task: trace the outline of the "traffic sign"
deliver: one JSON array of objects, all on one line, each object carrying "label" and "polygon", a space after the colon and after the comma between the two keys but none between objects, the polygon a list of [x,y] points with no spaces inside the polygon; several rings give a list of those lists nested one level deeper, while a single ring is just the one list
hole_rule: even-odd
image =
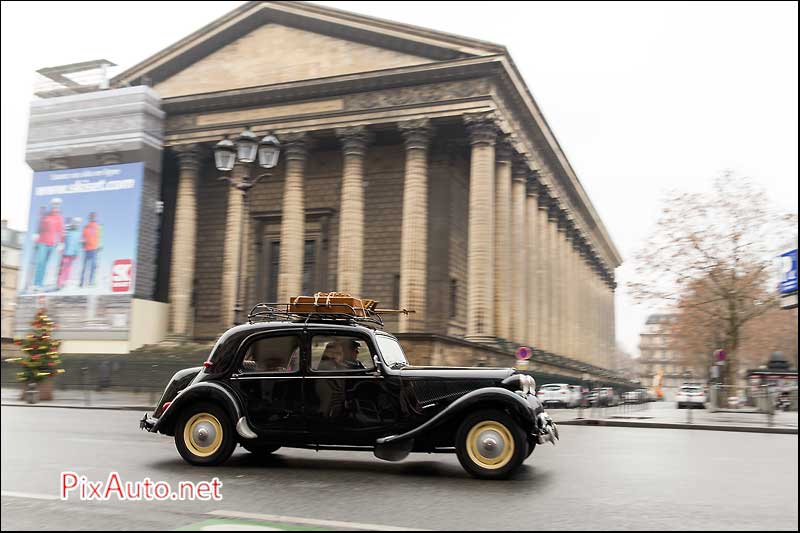
[{"label": "traffic sign", "polygon": [[522,346],[517,349],[516,354],[517,359],[526,361],[531,358],[532,354],[532,350],[528,347]]},{"label": "traffic sign", "polygon": [[781,295],[796,293],[798,289],[797,268],[798,264],[797,257],[797,250],[796,248],[781,255],[783,262],[783,267],[782,278],[780,282],[779,288]]},{"label": "traffic sign", "polygon": [[724,350],[720,349],[715,351],[715,357],[716,361],[725,361],[727,356],[726,352]]}]

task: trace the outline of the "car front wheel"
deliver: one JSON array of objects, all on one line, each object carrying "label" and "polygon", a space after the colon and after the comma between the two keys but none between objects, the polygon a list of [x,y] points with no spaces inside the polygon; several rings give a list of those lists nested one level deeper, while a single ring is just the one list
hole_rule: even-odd
[{"label": "car front wheel", "polygon": [[472,476],[483,479],[503,479],[509,477],[520,465],[528,454],[528,444],[525,433],[508,414],[497,410],[483,410],[468,416],[461,424],[456,434],[456,446],[457,456],[463,468]]},{"label": "car front wheel", "polygon": [[203,403],[191,406],[182,411],[177,422],[175,430],[175,438],[176,446],[181,456],[190,464],[201,466],[212,466],[221,464],[227,460],[235,449],[237,442],[234,426],[226,412],[219,405],[211,403]]}]

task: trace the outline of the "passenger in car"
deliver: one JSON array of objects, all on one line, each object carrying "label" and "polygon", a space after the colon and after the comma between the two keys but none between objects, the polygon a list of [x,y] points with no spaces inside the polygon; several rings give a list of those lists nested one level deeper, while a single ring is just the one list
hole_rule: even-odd
[{"label": "passenger in car", "polygon": [[343,363],[343,354],[341,344],[334,342],[329,342],[324,349],[321,359],[317,367],[318,370],[334,370],[344,368]]}]

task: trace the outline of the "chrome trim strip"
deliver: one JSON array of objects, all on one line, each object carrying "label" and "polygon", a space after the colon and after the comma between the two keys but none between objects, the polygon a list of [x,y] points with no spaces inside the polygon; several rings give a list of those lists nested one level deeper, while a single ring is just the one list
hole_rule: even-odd
[{"label": "chrome trim strip", "polygon": [[245,375],[233,375],[229,378],[232,380],[242,380],[265,379],[279,379],[283,380],[288,379],[302,379],[303,376],[294,375],[280,376],[265,376],[255,375],[251,376]]}]

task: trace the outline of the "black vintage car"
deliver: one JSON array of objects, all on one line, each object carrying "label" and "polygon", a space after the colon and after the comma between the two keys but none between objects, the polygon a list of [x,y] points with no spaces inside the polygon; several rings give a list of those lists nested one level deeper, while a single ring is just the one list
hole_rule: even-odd
[{"label": "black vintage car", "polygon": [[462,466],[472,475],[482,478],[505,478],[515,471],[539,444],[556,441],[558,430],[535,396],[534,378],[507,368],[416,367],[409,365],[397,339],[382,330],[379,314],[360,318],[346,314],[294,313],[261,304],[251,312],[250,323],[229,329],[217,342],[203,366],[180,371],[172,377],[152,416],[145,414],[139,427],[174,437],[178,452],[192,465],[216,465],[228,460],[238,443],[254,454],[269,454],[284,446],[322,450],[366,450],[389,462],[403,460],[410,452],[456,453]]}]

